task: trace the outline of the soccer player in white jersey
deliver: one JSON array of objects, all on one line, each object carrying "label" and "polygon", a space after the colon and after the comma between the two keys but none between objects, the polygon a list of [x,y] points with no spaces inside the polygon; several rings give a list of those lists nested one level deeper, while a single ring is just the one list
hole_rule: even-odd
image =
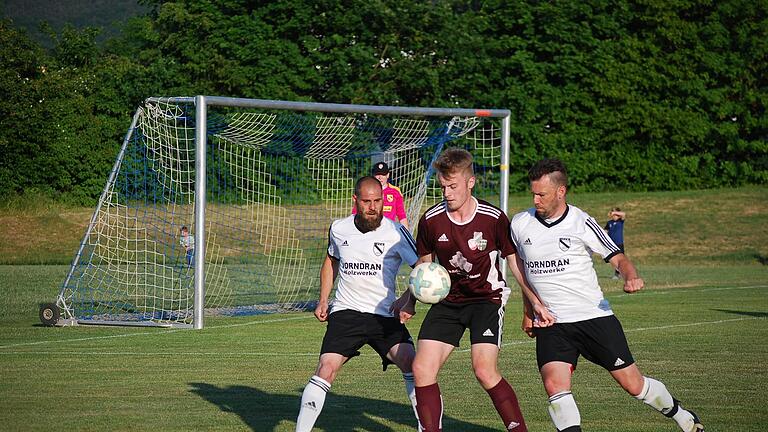
[{"label": "soccer player in white jersey", "polygon": [[[442,190],[444,201],[428,209],[421,218],[418,225],[417,248],[420,262],[431,262],[436,258],[448,271],[451,277],[451,289],[445,300],[431,306],[424,319],[419,334],[418,349],[413,365],[416,386],[417,408],[421,427],[428,432],[442,431],[443,404],[437,377],[439,372],[467,329],[470,333],[472,367],[477,380],[490,397],[503,422],[505,430],[523,432],[527,430],[514,390],[498,370],[498,358],[502,337],[504,309],[510,290],[501,272],[504,260],[515,253],[509,234],[509,220],[502,210],[484,201],[474,198],[471,193],[475,183],[471,154],[463,149],[453,148],[444,151],[433,164]],[[400,319],[409,320],[412,309],[403,307]]]},{"label": "soccer player in white jersey", "polygon": [[555,159],[545,159],[536,163],[528,173],[535,207],[514,216],[511,223],[511,235],[518,252],[527,281],[556,320],[554,325],[542,328],[537,325],[537,316],[524,296],[525,314],[522,328],[530,335],[536,337],[537,361],[544,386],[549,398],[549,414],[559,432],[581,432],[579,411],[571,391],[571,377],[580,355],[607,370],[625,391],[672,419],[686,432],[701,432],[705,429],[693,411],[684,409],[660,381],[642,375],[631,354],[622,327],[602,293],[592,262],[592,254],[597,253],[618,270],[624,280],[624,292],[633,293],[643,288],[644,284],[633,265],[596,221],[582,210],[566,203],[567,171],[564,163]]},{"label": "soccer player in white jersey", "polygon": [[[417,260],[414,241],[407,229],[397,222],[383,217],[382,186],[375,177],[364,177],[357,181],[353,198],[357,210],[356,214],[332,222],[329,231],[328,252],[320,271],[320,298],[314,313],[319,321],[328,323],[317,368],[303,392],[296,427],[297,432],[311,431],[323,407],[326,395],[343,363],[360,354],[359,349],[367,343],[380,355],[385,371],[389,364],[395,364],[402,372],[408,397],[416,413],[412,363],[415,353],[413,342],[407,328],[393,313],[400,314],[393,306],[396,299],[396,276],[403,261],[412,267]],[[338,276],[338,282],[333,304],[328,303],[334,281]],[[411,296],[406,289],[403,298]]]}]

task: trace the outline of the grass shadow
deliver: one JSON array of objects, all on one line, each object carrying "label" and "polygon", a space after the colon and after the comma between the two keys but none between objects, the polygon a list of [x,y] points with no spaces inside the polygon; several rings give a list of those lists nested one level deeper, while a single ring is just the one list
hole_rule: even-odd
[{"label": "grass shadow", "polygon": [[768,256],[763,255],[758,253],[756,253],[752,256],[762,265],[768,265]]},{"label": "grass shadow", "polygon": [[755,317],[768,317],[768,312],[761,312],[741,311],[725,309],[713,309],[711,310],[727,313],[746,316]]},{"label": "grass shadow", "polygon": [[[190,383],[192,393],[217,406],[224,412],[230,412],[239,416],[252,431],[273,431],[283,421],[295,422],[300,402],[300,394],[289,394],[269,393],[253,387],[243,386],[235,386],[219,387],[205,383]],[[361,431],[395,432],[390,426],[381,423],[376,418],[385,418],[408,429],[416,429],[412,408],[408,405],[373,399],[329,393],[324,408],[315,426],[316,430],[346,432]],[[451,429],[469,432],[487,432],[496,430],[445,417],[442,422]]]}]

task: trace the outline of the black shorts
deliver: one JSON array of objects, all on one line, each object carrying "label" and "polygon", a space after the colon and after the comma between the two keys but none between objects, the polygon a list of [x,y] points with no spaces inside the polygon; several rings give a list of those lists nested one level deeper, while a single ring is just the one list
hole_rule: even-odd
[{"label": "black shorts", "polygon": [[504,307],[499,304],[488,302],[462,303],[452,303],[445,301],[432,305],[427,313],[421,326],[418,340],[437,340],[458,347],[465,330],[469,327],[471,344],[482,343],[491,343],[501,347],[504,315]]},{"label": "black shorts", "polygon": [[321,348],[321,355],[325,353],[335,353],[340,354],[350,359],[360,354],[359,349],[366,344],[372,347],[381,357],[384,370],[393,362],[386,357],[391,348],[400,343],[407,343],[413,345],[413,341],[406,327],[396,318],[349,310],[340,310],[329,315],[328,324]]},{"label": "black shorts", "polygon": [[576,367],[579,355],[596,364],[610,371],[622,369],[634,363],[623,329],[616,316],[612,315],[578,322],[555,324],[551,327],[535,328],[537,360],[539,368],[550,361],[560,361],[568,363]]}]

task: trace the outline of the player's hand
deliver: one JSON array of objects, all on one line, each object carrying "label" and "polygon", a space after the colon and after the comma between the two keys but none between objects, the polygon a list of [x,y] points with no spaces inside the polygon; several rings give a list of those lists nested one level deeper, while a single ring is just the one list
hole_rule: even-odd
[{"label": "player's hand", "polygon": [[323,301],[319,302],[314,312],[315,317],[320,321],[323,322],[327,320],[328,316],[328,303],[326,302],[321,302]]},{"label": "player's hand", "polygon": [[522,331],[532,338],[536,336],[535,335],[533,331],[533,320],[528,314],[524,314],[523,317],[521,327]]},{"label": "player's hand", "polygon": [[551,326],[556,323],[556,319],[554,316],[545,306],[541,304],[533,305],[535,317],[533,321],[533,327],[547,327]]},{"label": "player's hand", "polygon": [[633,278],[625,281],[623,289],[627,293],[632,293],[636,292],[640,290],[644,287],[644,282],[642,278]]}]

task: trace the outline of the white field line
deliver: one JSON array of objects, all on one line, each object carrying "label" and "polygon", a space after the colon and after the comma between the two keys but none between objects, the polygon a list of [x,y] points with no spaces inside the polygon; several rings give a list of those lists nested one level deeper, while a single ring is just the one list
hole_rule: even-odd
[{"label": "white field line", "polygon": [[[0,345],[0,350],[7,348],[11,348],[25,346],[78,342],[103,339],[108,339],[139,336],[153,336],[179,332],[191,331],[188,329],[169,329],[159,330],[153,329],[149,331],[129,333],[114,335],[87,337],[71,339],[51,340],[31,342],[4,345]],[[260,321],[250,321],[246,323],[241,323],[217,326],[213,326],[205,327],[203,331],[213,329],[235,327],[239,327],[247,325],[255,325],[306,319],[315,318],[313,314],[309,316],[291,317]]]},{"label": "white field line", "polygon": [[[128,333],[117,335],[98,336],[70,339],[52,340],[0,345],[0,355],[7,354],[94,355],[130,355],[134,356],[173,355],[185,354],[196,355],[247,356],[317,356],[318,352],[308,353],[284,353],[262,352],[235,352],[231,353],[219,352],[190,352],[186,353],[174,352],[155,352],[151,353],[125,352],[116,352],[54,351],[3,351],[6,349],[27,346],[76,342],[127,337],[138,336],[150,336],[161,335],[183,331],[189,331],[189,329],[169,329],[156,331]],[[625,329],[625,332],[633,332],[705,325],[749,320],[766,319],[763,317],[746,317],[725,320],[705,321],[664,326],[646,327],[631,329]],[[314,315],[309,315],[268,320],[206,327],[203,331],[208,330],[256,325],[315,318]],[[768,285],[754,285],[756,286],[707,288],[694,290],[685,289],[677,292],[699,292],[764,288],[768,287]],[[534,339],[503,343],[502,346],[520,345],[534,343]],[[455,352],[470,352],[469,348],[464,349],[456,349]],[[620,294],[616,296],[631,296],[628,294]],[[669,294],[665,291],[658,294]],[[630,295],[638,297],[635,293]]]}]

